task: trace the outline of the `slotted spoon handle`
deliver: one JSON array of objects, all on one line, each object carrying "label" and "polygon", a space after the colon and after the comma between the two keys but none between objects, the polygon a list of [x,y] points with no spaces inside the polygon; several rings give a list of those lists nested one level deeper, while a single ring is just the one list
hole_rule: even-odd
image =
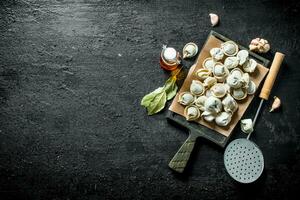
[{"label": "slotted spoon handle", "polygon": [[267,77],[264,83],[263,87],[259,96],[261,98],[265,100],[268,100],[271,90],[273,86],[278,73],[283,60],[285,56],[284,54],[278,52],[277,51],[275,55]]},{"label": "slotted spoon handle", "polygon": [[197,137],[193,134],[191,133],[187,139],[180,148],[169,163],[169,167],[175,171],[181,173],[183,172],[186,166],[194,147]]}]

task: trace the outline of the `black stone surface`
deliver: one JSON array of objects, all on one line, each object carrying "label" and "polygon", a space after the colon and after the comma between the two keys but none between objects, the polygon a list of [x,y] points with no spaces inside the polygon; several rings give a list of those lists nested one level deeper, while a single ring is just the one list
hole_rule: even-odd
[{"label": "black stone surface", "polygon": [[[92,0],[0,0],[0,189],[0,199],[152,199],[298,199],[291,196],[299,193],[300,149],[299,141],[300,97],[299,91],[300,81],[299,14],[300,4],[296,1],[246,1],[228,0],[190,1],[104,0],[100,1]],[[185,131],[167,122],[165,118],[166,110],[150,118],[139,104],[142,97],[147,93],[162,85],[169,75],[159,68],[158,59],[162,44],[167,44],[181,50],[185,43],[193,41],[201,47],[211,29],[221,33],[243,45],[248,45],[252,38],[261,37],[268,39],[272,47],[271,52],[264,56],[271,60],[276,50],[286,54],[285,62],[271,94],[282,98],[283,108],[271,115],[268,111],[271,101],[266,102],[252,137],[264,153],[265,161],[265,170],[263,175],[255,184],[241,185],[233,181],[226,172],[223,163],[223,149],[204,141],[198,142],[187,171],[182,175],[175,174],[166,166],[187,136]],[[211,28],[208,16],[210,12],[217,13],[221,19],[219,26]],[[246,113],[246,117],[253,117],[258,102],[257,98]],[[237,127],[232,138],[245,137]],[[185,61],[187,69],[194,61]]]}]

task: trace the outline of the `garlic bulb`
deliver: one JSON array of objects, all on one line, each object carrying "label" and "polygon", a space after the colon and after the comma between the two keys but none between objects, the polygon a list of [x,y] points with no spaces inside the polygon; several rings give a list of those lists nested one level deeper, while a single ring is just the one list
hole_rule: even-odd
[{"label": "garlic bulb", "polygon": [[242,120],[241,121],[241,130],[245,133],[249,134],[249,133],[253,132],[254,128],[253,130],[253,124],[252,119],[244,119]]},{"label": "garlic bulb", "polygon": [[272,106],[269,112],[272,112],[277,109],[281,106],[281,102],[280,98],[279,98],[276,96],[274,96],[274,102],[273,100]]},{"label": "garlic bulb", "polygon": [[223,112],[222,112],[218,114],[215,119],[216,124],[220,126],[226,126],[230,123],[232,115],[231,113]]},{"label": "garlic bulb", "polygon": [[270,45],[267,40],[260,38],[256,38],[252,40],[249,46],[250,51],[253,51],[261,53],[265,53],[269,51],[270,49]]},{"label": "garlic bulb", "polygon": [[218,24],[219,20],[219,19],[218,15],[214,14],[215,13],[211,13],[209,14],[211,23],[212,26],[216,26]]},{"label": "garlic bulb", "polygon": [[193,103],[194,101],[194,97],[191,93],[187,92],[184,92],[180,94],[179,97],[178,102],[183,105],[185,106]]},{"label": "garlic bulb", "polygon": [[222,109],[222,105],[221,100],[213,96],[210,96],[210,98],[209,96],[205,102],[205,110],[210,112],[213,113],[219,113]]}]

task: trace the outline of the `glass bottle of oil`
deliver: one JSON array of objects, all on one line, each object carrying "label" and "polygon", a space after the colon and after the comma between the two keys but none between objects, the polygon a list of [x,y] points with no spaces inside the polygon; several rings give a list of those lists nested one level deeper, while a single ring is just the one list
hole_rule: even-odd
[{"label": "glass bottle of oil", "polygon": [[181,61],[180,54],[175,49],[171,47],[166,47],[168,46],[164,45],[160,56],[160,66],[164,69],[170,71],[176,70],[179,65],[180,65]]}]

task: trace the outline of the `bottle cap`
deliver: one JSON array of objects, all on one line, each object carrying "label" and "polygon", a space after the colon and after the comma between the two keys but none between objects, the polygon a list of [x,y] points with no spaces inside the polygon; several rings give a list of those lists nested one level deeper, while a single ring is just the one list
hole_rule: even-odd
[{"label": "bottle cap", "polygon": [[165,48],[163,54],[164,59],[167,61],[171,61],[175,62],[176,61],[177,53],[175,49],[171,47],[167,47],[169,48]]}]

